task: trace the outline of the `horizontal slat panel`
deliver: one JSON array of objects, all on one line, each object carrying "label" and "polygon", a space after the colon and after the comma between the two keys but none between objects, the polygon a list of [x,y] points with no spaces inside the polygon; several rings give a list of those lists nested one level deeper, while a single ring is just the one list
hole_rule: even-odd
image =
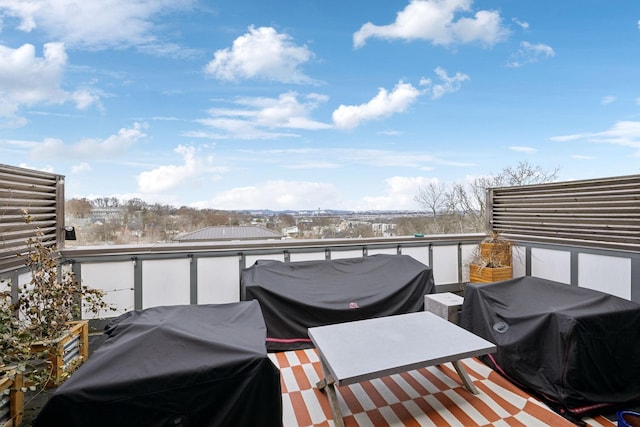
[{"label": "horizontal slat panel", "polygon": [[55,193],[55,187],[52,187],[51,183],[45,182],[44,184],[28,182],[13,181],[5,179],[0,178],[0,192],[5,191],[9,191],[16,192],[20,191],[24,192],[47,193]]},{"label": "horizontal slat panel", "polygon": [[[26,224],[12,223],[14,224],[0,224],[0,242],[13,237],[11,236],[26,236],[28,238],[34,235],[34,228],[30,223],[28,227]],[[39,221],[34,224],[45,234],[55,229],[56,225],[56,221],[54,217],[51,221]]]},{"label": "horizontal slat panel", "polygon": [[[24,266],[24,260],[16,255],[27,252],[27,240],[35,235],[37,228],[43,235],[40,239],[48,246],[55,246],[58,241],[62,242],[61,236],[64,219],[63,181],[61,176],[55,174],[5,165],[0,165],[0,233],[0,273]],[[25,211],[30,218],[30,223],[25,222]]]},{"label": "horizontal slat panel", "polygon": [[[23,207],[19,206],[4,206],[0,204],[2,207],[2,213],[7,215],[20,216],[22,219],[24,216],[23,211]],[[28,215],[43,213],[50,214],[56,210],[52,206],[43,206],[30,206],[27,210]]]},{"label": "horizontal slat panel", "polygon": [[529,186],[496,188],[488,191],[487,212],[489,221],[492,229],[509,235],[556,239],[564,243],[579,241],[618,246],[625,249],[636,246],[640,247],[640,175],[633,176],[543,184]]},{"label": "horizontal slat panel", "polygon": [[56,180],[58,179],[58,175],[53,174],[46,172],[38,171],[30,169],[21,168],[0,164],[0,179],[6,179],[15,182],[26,182],[45,185],[55,185]]},{"label": "horizontal slat panel", "polygon": [[47,206],[54,210],[55,210],[56,206],[56,199],[32,199],[4,198],[0,198],[0,206],[19,207],[29,212],[32,206],[41,207]]}]

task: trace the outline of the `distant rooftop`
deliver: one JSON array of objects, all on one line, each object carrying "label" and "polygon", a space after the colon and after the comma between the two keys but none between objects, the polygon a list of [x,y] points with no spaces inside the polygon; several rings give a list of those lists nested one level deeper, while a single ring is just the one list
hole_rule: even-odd
[{"label": "distant rooftop", "polygon": [[263,227],[253,226],[211,226],[199,230],[179,235],[175,238],[176,241],[183,242],[206,241],[246,240],[279,240],[283,237],[281,233]]}]

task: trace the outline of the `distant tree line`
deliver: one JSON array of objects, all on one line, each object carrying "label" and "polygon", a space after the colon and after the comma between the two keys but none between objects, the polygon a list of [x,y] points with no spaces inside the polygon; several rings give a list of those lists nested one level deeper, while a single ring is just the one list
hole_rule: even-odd
[{"label": "distant tree line", "polygon": [[[259,225],[279,232],[289,227],[298,226],[298,238],[350,237],[375,237],[370,223],[348,220],[349,226],[338,230],[338,225],[346,218],[339,216],[313,216],[302,219],[286,213],[277,213],[255,217],[246,212],[211,209],[201,209],[184,206],[178,207],[156,203],[148,203],[139,198],[124,201],[113,197],[99,197],[94,199],[78,198],[67,200],[65,206],[68,217],[83,219],[85,225],[80,244],[90,244],[102,242],[124,243],[170,241],[179,234],[211,226]],[[424,210],[424,214],[400,216],[383,221],[396,223],[395,235],[470,233],[485,231],[486,202],[486,189],[494,187],[524,185],[551,182],[557,179],[558,169],[546,170],[521,161],[516,167],[507,167],[493,175],[480,177],[467,182],[444,183],[435,181],[420,188],[414,198]]]}]

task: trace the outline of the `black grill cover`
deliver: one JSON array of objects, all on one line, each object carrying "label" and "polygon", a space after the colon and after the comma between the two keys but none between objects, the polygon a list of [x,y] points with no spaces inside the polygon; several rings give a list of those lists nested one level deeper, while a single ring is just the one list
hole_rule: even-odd
[{"label": "black grill cover", "polygon": [[265,346],[265,327],[258,303],[254,301],[228,304],[158,307],[126,313],[112,321],[106,328],[107,339],[72,376],[56,390],[34,421],[33,427],[95,427],[159,426],[166,427],[239,426],[282,426],[282,404],[279,372],[268,357]]},{"label": "black grill cover", "polygon": [[595,410],[599,407],[633,401],[640,398],[640,305],[605,293],[533,277],[525,277],[489,284],[470,284],[466,287],[461,316],[461,326],[497,345],[497,352],[483,359],[495,369],[521,385],[535,392],[554,408],[578,413]]},{"label": "black grill cover", "polygon": [[425,294],[433,293],[435,289],[431,268],[406,255],[390,255],[381,254],[366,257],[330,260],[294,262],[284,263],[279,261],[261,260],[241,272],[241,299],[246,300],[257,299],[260,303],[267,328],[267,347],[268,351],[308,348],[313,346],[307,334],[307,328],[323,325],[423,310]]}]

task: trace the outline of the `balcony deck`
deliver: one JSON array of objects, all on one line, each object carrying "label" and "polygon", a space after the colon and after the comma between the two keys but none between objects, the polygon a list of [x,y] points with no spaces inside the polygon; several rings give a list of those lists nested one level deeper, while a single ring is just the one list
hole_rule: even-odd
[{"label": "balcony deck", "polygon": [[[338,388],[339,401],[346,427],[365,426],[528,426],[571,426],[575,425],[549,408],[543,403],[510,383],[477,359],[469,358],[462,361],[473,382],[480,391],[478,395],[470,394],[462,385],[456,372],[450,363],[439,366],[420,369]],[[315,348],[288,352],[270,353],[270,358],[280,368],[283,400],[283,427],[305,426],[324,427],[334,425],[327,397],[314,386],[321,376],[321,367]],[[588,426],[616,426],[615,422],[604,416],[583,418],[583,422]]]},{"label": "balcony deck", "polygon": [[[462,361],[470,377],[481,393],[472,396],[463,386],[451,363],[430,367],[338,388],[338,397],[346,427],[455,426],[463,427],[482,426],[515,426],[530,427],[535,426],[570,427],[576,425],[555,412],[543,403],[509,382],[476,358],[469,358]],[[315,386],[321,375],[321,366],[315,349],[269,353],[270,360],[280,369],[283,407],[283,427],[334,427],[327,396]],[[28,427],[52,391],[48,390],[27,404],[22,427]],[[582,420],[587,427],[600,427],[615,426],[615,413],[592,417],[587,417]],[[100,337],[94,335],[90,341],[95,344],[102,341]]]}]

